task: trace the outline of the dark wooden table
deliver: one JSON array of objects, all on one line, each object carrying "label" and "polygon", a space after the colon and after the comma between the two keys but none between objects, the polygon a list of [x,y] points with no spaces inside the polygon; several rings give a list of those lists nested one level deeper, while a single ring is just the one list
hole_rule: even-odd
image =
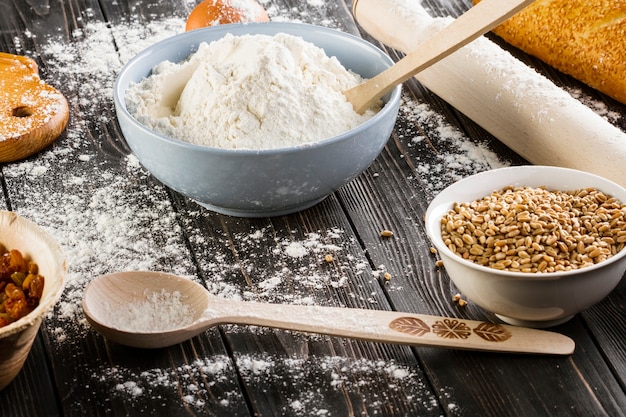
[{"label": "dark wooden table", "polygon": [[[43,226],[60,241],[69,259],[68,284],[62,299],[44,323],[22,372],[0,395],[0,416],[113,416],[130,415],[301,416],[623,416],[626,412],[626,281],[603,301],[555,330],[572,337],[577,345],[574,355],[566,357],[497,354],[389,345],[260,328],[223,326],[172,348],[147,351],[127,348],[103,339],[86,324],[79,306],[83,288],[93,276],[118,270],[145,269],[170,271],[203,281],[215,295],[279,303],[314,304],[427,313],[493,321],[497,319],[471,303],[462,308],[451,300],[457,292],[444,271],[436,267],[422,221],[426,207],[436,193],[460,177],[502,165],[520,164],[524,161],[468,119],[414,81],[407,82],[397,127],[381,155],[365,173],[312,209],[278,218],[242,219],[214,214],[160,184],[143,170],[130,153],[115,120],[111,88],[116,73],[134,52],[159,38],[182,31],[184,19],[195,4],[195,0],[0,0],[0,50],[36,58],[42,78],[62,91],[70,101],[71,119],[67,130],[52,147],[26,161],[2,165],[3,209],[11,209]],[[349,0],[264,0],[264,5],[273,20],[300,21],[333,27],[368,38],[351,16]],[[580,92],[581,98],[623,128],[624,107],[521,54],[521,58],[540,69],[559,84]],[[457,15],[470,6],[468,1],[427,0],[429,9],[437,15]],[[395,232],[392,238],[380,238],[383,228]],[[387,50],[395,60],[400,54]]]}]

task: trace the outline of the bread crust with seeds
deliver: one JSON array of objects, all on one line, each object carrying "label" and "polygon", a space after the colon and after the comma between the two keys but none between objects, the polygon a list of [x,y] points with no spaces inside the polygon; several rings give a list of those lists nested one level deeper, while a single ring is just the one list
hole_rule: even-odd
[{"label": "bread crust with seeds", "polygon": [[[508,43],[541,60],[551,66],[575,78],[622,103],[626,104],[626,0],[536,0],[536,1],[492,31]],[[473,0],[477,3],[481,0]]]}]

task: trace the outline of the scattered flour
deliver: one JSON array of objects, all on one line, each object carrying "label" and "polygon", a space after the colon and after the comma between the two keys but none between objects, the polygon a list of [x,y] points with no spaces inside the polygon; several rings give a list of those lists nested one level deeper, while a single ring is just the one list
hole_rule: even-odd
[{"label": "scattered flour", "polygon": [[321,7],[325,6],[325,0],[306,0],[309,5],[312,6],[317,7]]},{"label": "scattered flour", "polygon": [[[305,233],[301,236],[276,238],[270,228],[260,228],[247,233],[235,233],[236,251],[248,254],[245,258],[234,260],[230,258],[230,253],[219,249],[207,242],[204,236],[190,236],[191,241],[203,251],[211,251],[212,257],[199,259],[201,269],[212,276],[207,284],[210,292],[219,297],[250,301],[312,305],[327,304],[325,289],[346,291],[346,297],[376,303],[365,295],[356,292],[347,285],[351,277],[361,275],[369,271],[370,266],[366,259],[353,255],[350,249],[359,244],[352,237],[347,238],[343,230],[336,228]],[[239,282],[230,283],[230,276],[243,270],[254,283],[253,287],[243,288]],[[332,255],[334,261],[330,264],[324,260],[326,255]],[[267,264],[272,264],[271,268],[263,268]],[[264,253],[263,259],[259,258],[259,253]]]},{"label": "scattered flour", "polygon": [[[319,403],[325,403],[322,398],[334,395],[342,396],[346,393],[356,390],[378,399],[370,405],[371,411],[375,416],[388,404],[386,400],[388,395],[404,395],[408,403],[415,404],[414,414],[421,410],[437,410],[438,402],[435,397],[426,393],[424,380],[416,374],[412,366],[398,363],[393,360],[385,361],[362,358],[356,359],[339,356],[296,358],[259,354],[261,355],[244,355],[236,358],[236,365],[243,379],[252,384],[259,385],[278,378],[284,383],[301,388],[290,391],[294,397],[288,398],[285,411],[297,411],[299,415],[315,416],[320,415],[336,415],[333,410],[319,407]],[[379,390],[381,380],[386,389],[372,393],[371,390]]]},{"label": "scattered flour", "polygon": [[[482,143],[473,141],[466,136],[426,103],[411,101],[405,99],[400,108],[401,117],[407,121],[406,125],[396,127],[400,137],[405,139],[408,147],[415,150],[410,156],[416,161],[415,166],[419,180],[424,186],[428,194],[433,197],[449,185],[471,174],[510,165],[510,162],[501,160],[495,152]],[[438,150],[433,159],[427,159],[423,155],[433,155],[432,146]],[[425,147],[431,150],[424,152],[419,151]],[[436,143],[429,142],[436,139]]]},{"label": "scattered flour", "polygon": [[[605,118],[608,122],[618,126],[624,124],[624,119],[619,111],[610,109],[605,102],[599,101],[591,97],[578,88],[566,88],[566,91],[573,97],[580,101],[599,115]],[[622,126],[622,129],[626,131],[626,126]]]},{"label": "scattered flour", "polygon": [[[42,78],[51,79],[77,94],[70,97],[73,114],[64,137],[36,158],[1,167],[10,194],[29,196],[27,204],[14,203],[12,209],[44,227],[59,241],[68,259],[67,286],[55,310],[55,320],[43,322],[52,349],[58,350],[73,365],[78,348],[90,330],[79,307],[84,288],[94,276],[117,271],[157,269],[189,277],[197,275],[186,241],[181,238],[182,227],[193,228],[175,215],[166,188],[154,184],[132,154],[113,165],[106,157],[107,152],[127,152],[123,144],[104,144],[91,134],[115,129],[112,99],[113,79],[124,63],[143,48],[184,30],[183,18],[162,17],[150,23],[129,21],[119,24],[89,22],[74,34],[71,46],[53,36],[37,41],[46,64]],[[234,365],[228,356],[213,356],[160,368],[139,369],[105,363],[90,374],[87,383],[123,400],[140,403],[143,398],[161,399],[181,395],[189,407],[200,409],[218,404],[225,409],[242,400],[238,386],[229,386],[236,368],[250,383],[294,385],[284,411],[306,415],[329,415],[332,411],[319,406],[328,393],[361,395],[379,400],[372,401],[373,414],[383,414],[386,391],[377,391],[380,379],[390,383],[386,389],[428,409],[436,410],[439,404],[412,365],[337,356],[294,358],[260,354],[238,356]],[[272,230],[254,226],[250,231],[235,235],[236,252],[262,253],[259,248],[266,248],[265,258],[234,259],[228,237],[217,232],[213,237],[192,234],[188,239],[210,255],[197,260],[208,279],[209,290],[220,297],[298,304],[323,304],[327,287],[343,296],[376,303],[372,296],[347,289],[350,277],[371,271],[367,260],[350,254],[354,243],[342,230],[332,229],[277,238]],[[505,165],[486,147],[463,136],[430,106],[405,99],[400,112],[410,125],[397,127],[398,139],[409,148],[406,156],[416,167],[415,178],[433,195],[457,179],[474,172]],[[274,21],[299,21],[337,27],[339,23],[325,17],[325,10],[343,6],[336,2],[309,0],[300,8],[278,7],[261,0]],[[444,149],[433,159],[425,159],[419,150],[435,138]],[[450,396],[451,387],[443,387],[438,396],[449,403],[449,413],[462,411]],[[231,278],[243,272],[254,279],[248,287]],[[282,265],[277,274],[264,272],[264,261]],[[592,107],[610,119],[618,116],[599,104]],[[385,268],[381,264],[370,279],[376,279]],[[325,264],[324,255],[333,254],[333,264]],[[35,56],[38,51],[20,50],[25,55]],[[314,16],[310,7],[321,9]],[[205,215],[198,211],[189,217]]]},{"label": "scattered flour", "polygon": [[[214,385],[221,383],[225,383],[229,381],[234,370],[232,362],[228,356],[218,356],[208,358],[198,358],[190,363],[170,368],[154,368],[138,372],[121,366],[107,367],[102,368],[91,374],[91,379],[93,383],[109,385],[111,396],[122,396],[132,401],[136,401],[143,397],[160,398],[163,390],[178,390],[187,405],[202,410],[206,405],[205,399]],[[228,408],[232,401],[239,402],[243,401],[239,392],[233,389],[221,393],[221,397],[217,403],[222,407]],[[183,374],[186,378],[180,378]]]},{"label": "scattered flour", "polygon": [[[438,401],[426,388],[427,383],[414,370],[413,366],[390,361],[348,358],[341,356],[310,357],[306,358],[260,354],[239,355],[234,364],[228,356],[220,356],[198,359],[188,364],[170,369],[155,368],[139,372],[120,366],[103,368],[91,375],[92,382],[110,385],[111,396],[122,396],[133,401],[138,401],[143,397],[159,398],[163,389],[174,389],[180,392],[187,405],[197,410],[205,409],[207,405],[204,399],[216,384],[229,382],[236,369],[247,383],[259,386],[277,383],[296,387],[290,390],[290,396],[283,405],[285,413],[296,412],[300,415],[334,415],[331,410],[321,406],[329,395],[342,397],[348,389],[363,392],[380,389],[380,380],[385,381],[385,390],[371,394],[379,399],[370,405],[371,412],[378,413],[386,406],[387,395],[404,395],[408,402],[415,404],[415,410],[438,410]],[[226,390],[220,393],[215,404],[226,409],[234,403],[244,401],[236,390]],[[179,378],[180,374],[187,374],[189,378]],[[212,412],[225,411],[213,408]]]},{"label": "scattered flour", "polygon": [[[92,22],[73,34],[74,42],[68,45],[52,36],[40,45],[47,64],[45,69],[55,80],[76,93],[70,98],[75,117],[71,118],[64,140],[56,143],[37,158],[5,166],[3,172],[10,192],[29,195],[29,204],[12,208],[47,229],[60,242],[68,259],[68,279],[65,291],[55,308],[55,320],[44,323],[56,349],[70,360],[77,353],[75,348],[91,330],[84,319],[80,306],[84,287],[97,275],[126,270],[160,270],[194,278],[197,274],[181,229],[194,230],[186,222],[205,213],[190,213],[189,218],[176,218],[167,191],[149,180],[149,175],[132,155],[123,158],[120,165],[112,165],[105,155],[109,150],[87,132],[106,132],[113,127],[112,87],[115,75],[134,54],[157,41],[183,31],[184,21],[178,18],[164,18],[146,25],[132,22],[116,25]],[[266,253],[264,258],[233,259],[228,236],[216,234],[212,239],[203,234],[188,236],[192,244],[202,247],[207,255],[198,259],[200,269],[205,273],[209,290],[220,297],[270,302],[315,305],[328,303],[326,288],[344,297],[374,304],[379,300],[366,289],[362,292],[347,283],[354,276],[372,273],[367,279],[376,280],[384,269],[382,264],[373,274],[367,259],[352,255],[360,245],[338,228],[304,233],[280,233],[278,238],[273,230],[261,227],[235,235],[238,253]],[[282,358],[262,355],[237,357],[237,370],[249,380],[276,384],[279,377],[299,388],[284,406],[303,415],[331,415],[332,411],[318,405],[326,403],[325,394],[372,389],[368,398],[380,398],[369,406],[375,410],[384,407],[386,393],[378,390],[380,378],[392,381],[388,392],[403,392],[408,399],[425,402],[427,408],[437,409],[437,401],[410,365],[401,366],[393,362],[339,357]],[[90,383],[94,389],[141,405],[146,398],[166,398],[180,393],[188,406],[198,409],[217,404],[225,410],[243,400],[236,386],[230,387],[234,366],[228,357],[212,356],[169,367],[141,370],[116,363],[93,371]],[[304,11],[270,8],[275,20],[312,20]],[[430,117],[415,122],[430,123],[435,130],[445,125],[442,118],[430,109],[405,107],[405,116],[428,109]],[[247,286],[234,278],[242,272],[251,277],[251,285]],[[266,262],[282,266],[270,274],[263,267]],[[424,171],[420,175],[437,179],[437,174]],[[329,253],[334,260],[331,264],[323,260]],[[411,143],[412,133],[406,132],[405,138]],[[334,24],[323,19],[312,23]],[[121,146],[114,152],[128,152]],[[52,181],[63,186],[47,186]],[[246,331],[264,331],[246,327]]]},{"label": "scattered flour", "polygon": [[201,43],[197,51],[181,63],[164,62],[153,68],[152,74],[138,83],[130,85],[126,93],[127,109],[139,122],[165,135],[198,145],[227,149],[272,149],[309,144],[341,134],[363,123],[376,113],[371,109],[362,114],[356,113],[342,92],[363,82],[361,77],[345,69],[335,57],[328,57],[322,49],[298,37],[286,34],[228,36],[210,43]]},{"label": "scattered flour", "polygon": [[266,10],[272,21],[279,21],[300,22],[336,28],[346,23],[335,20],[339,14],[336,10],[346,6],[340,2],[324,0],[308,0],[305,2],[300,2],[297,7],[291,7],[288,5],[281,6],[274,4],[268,0],[259,0]]},{"label": "scattered flour", "polygon": [[[183,228],[195,230],[187,221],[207,214],[201,210],[181,219],[176,216],[166,188],[155,183],[132,154],[120,159],[107,157],[108,153],[129,153],[124,145],[102,140],[97,133],[110,138],[108,130],[116,130],[111,92],[115,75],[132,56],[149,45],[184,30],[184,19],[164,17],[149,24],[130,21],[122,24],[86,23],[83,29],[72,34],[73,42],[69,45],[53,36],[38,41],[46,64],[44,78],[51,79],[75,93],[68,97],[73,114],[63,139],[33,159],[3,166],[3,174],[10,194],[29,196],[24,205],[17,198],[12,209],[46,228],[60,243],[67,257],[68,271],[66,288],[54,311],[54,320],[44,321],[44,329],[58,357],[67,358],[67,366],[74,366],[77,356],[85,354],[79,347],[92,331],[84,318],[80,305],[85,286],[97,275],[126,270],[160,270],[195,279],[198,273],[189,253],[189,243],[183,239]],[[334,228],[301,234],[296,231],[281,233],[262,227],[252,227],[249,231],[236,234],[233,240],[217,231],[212,237],[202,234],[187,236],[192,244],[201,246],[206,254],[198,262],[207,279],[209,290],[220,297],[271,302],[316,305],[328,303],[328,289],[345,297],[368,303],[379,302],[368,290],[361,291],[348,283],[352,277],[371,272],[367,259],[357,256],[359,245],[342,230]],[[398,366],[388,375],[394,364],[387,361],[354,360],[346,357],[311,357],[306,360],[259,355],[238,357],[237,368],[249,379],[277,383],[277,378],[287,378],[297,387],[300,394],[289,399],[285,407],[327,416],[333,412],[317,405],[328,403],[317,386],[323,386],[336,395],[343,395],[346,388],[355,392],[371,386],[371,398],[381,398],[370,405],[376,410],[383,407],[385,393],[377,393],[381,375],[394,382],[393,390],[405,390],[407,398],[426,401],[428,407],[437,408],[436,400],[410,365]],[[228,357],[210,356],[157,368],[126,367],[120,357],[90,372],[89,380],[77,369],[77,377],[96,393],[106,393],[142,408],[146,398],[164,399],[181,396],[189,407],[200,409],[218,404],[227,413],[232,404],[244,402],[233,376],[234,366]],[[270,8],[276,19],[336,25],[332,20],[313,20],[305,7],[297,10]],[[238,253],[266,253],[264,258],[232,258],[234,241]],[[267,261],[280,266],[277,273],[268,273],[263,267]],[[249,286],[234,278],[243,272],[253,280]],[[331,264],[323,260],[329,253],[334,259]],[[328,1],[324,8],[340,7]],[[24,55],[34,55],[38,52],[23,50]],[[376,280],[376,273],[367,279]]]}]

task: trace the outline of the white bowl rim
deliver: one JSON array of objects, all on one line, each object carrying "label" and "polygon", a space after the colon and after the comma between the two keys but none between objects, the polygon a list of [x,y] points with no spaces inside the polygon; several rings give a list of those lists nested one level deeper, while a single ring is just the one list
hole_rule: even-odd
[{"label": "white bowl rim", "polygon": [[227,149],[194,144],[164,135],[147,127],[134,118],[126,108],[126,103],[120,99],[126,94],[122,91],[120,79],[127,70],[144,56],[150,54],[152,50],[166,47],[171,43],[176,43],[181,38],[192,37],[192,31],[196,36],[198,31],[209,32],[222,32],[229,33],[228,29],[234,27],[274,26],[278,29],[299,28],[306,27],[330,34],[337,34],[348,39],[378,51],[388,64],[393,65],[393,61],[382,49],[360,37],[335,29],[306,23],[286,22],[273,22],[253,22],[211,26],[181,33],[155,43],[141,51],[127,62],[117,75],[114,85],[113,93],[116,108],[124,114],[132,124],[144,131],[153,135],[158,139],[175,145],[205,152],[209,151],[216,154],[258,155],[266,155],[283,154],[322,147],[334,142],[339,142],[353,136],[357,132],[365,130],[392,111],[395,103],[400,101],[402,84],[400,84],[393,89],[387,103],[372,117],[354,128],[335,136],[319,141],[288,147],[265,149]]},{"label": "white bowl rim", "polygon": [[[439,234],[433,235],[430,225],[439,225],[439,218],[435,220],[429,220],[429,215],[434,208],[439,206],[436,196],[431,202],[426,212],[425,225],[429,238],[438,251],[443,253],[450,258],[467,267],[489,274],[510,278],[521,278],[539,281],[546,281],[566,278],[597,270],[620,260],[626,256],[626,247],[615,255],[599,263],[574,270],[539,273],[533,273],[498,270],[490,267],[477,264],[461,257],[450,250],[442,241]],[[599,175],[571,168],[542,165],[519,165],[488,170],[465,177],[448,186],[441,192],[458,187],[462,187],[465,183],[473,181],[477,178],[496,175],[505,171],[520,170],[537,170],[549,172],[569,172],[584,175],[599,183],[598,189],[602,191],[601,187],[602,183],[622,190],[626,196],[626,189],[620,185]],[[619,200],[623,205],[626,201]],[[486,191],[486,195],[492,191]]]},{"label": "white bowl rim", "polygon": [[[36,308],[23,317],[7,325],[0,328],[0,340],[20,332],[25,328],[32,326],[34,322],[45,316],[48,312],[57,302],[65,288],[67,267],[67,261],[59,243],[41,227],[33,222],[11,211],[0,211],[0,216],[15,216],[14,221],[19,221],[27,227],[37,232],[40,238],[45,241],[58,258],[60,262],[59,272],[61,276],[56,281],[51,293],[43,300],[42,299]],[[49,284],[44,281],[44,286]]]}]

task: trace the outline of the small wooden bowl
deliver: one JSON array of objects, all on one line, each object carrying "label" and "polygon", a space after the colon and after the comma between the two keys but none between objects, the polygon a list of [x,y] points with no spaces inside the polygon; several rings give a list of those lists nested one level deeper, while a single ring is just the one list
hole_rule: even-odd
[{"label": "small wooden bowl", "polygon": [[61,248],[55,240],[42,229],[30,221],[23,218],[12,212],[0,211],[0,243],[6,250],[15,249],[20,250],[25,259],[34,261],[38,264],[40,273],[45,279],[43,292],[39,305],[30,313],[24,317],[6,326],[0,328],[0,390],[4,389],[19,373],[29,353],[43,319],[57,301],[63,291],[66,273],[66,260]]},{"label": "small wooden bowl", "polygon": [[40,79],[35,61],[27,57],[0,52],[0,163],[18,161],[38,152],[49,146],[63,131],[67,125],[69,118],[69,107],[66,99],[60,92]]}]

